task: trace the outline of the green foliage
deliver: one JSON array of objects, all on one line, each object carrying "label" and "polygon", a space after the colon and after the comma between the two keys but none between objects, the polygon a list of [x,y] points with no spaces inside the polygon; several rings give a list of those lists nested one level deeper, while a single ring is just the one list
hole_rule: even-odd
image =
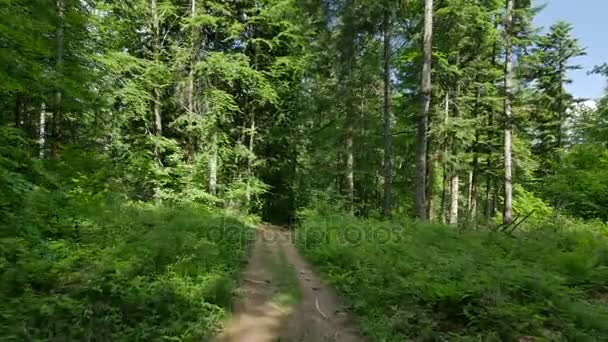
[{"label": "green foliage", "polygon": [[75,148],[65,148],[61,157],[44,162],[32,160],[23,147],[26,141],[17,130],[1,129],[0,140],[11,144],[2,144],[0,162],[0,252],[0,339],[5,341],[42,340],[71,340],[116,341],[176,339],[196,341],[209,339],[221,326],[229,308],[238,275],[249,246],[251,230],[242,220],[237,212],[230,213],[199,204],[191,198],[153,203],[136,202],[128,199],[128,194],[121,191],[131,188],[120,184],[131,168],[108,167],[108,158]]},{"label": "green foliage", "polygon": [[81,194],[76,191],[61,199],[44,194],[31,194],[27,200],[28,215],[19,223],[31,233],[4,235],[0,239],[0,311],[3,340],[12,341],[53,338],[63,340],[150,340],[165,339],[196,340],[207,339],[217,330],[229,307],[235,285],[236,271],[240,268],[248,246],[248,228],[241,223],[201,206],[189,205],[170,206],[129,203],[116,198],[106,200]]},{"label": "green foliage", "polygon": [[514,192],[513,209],[516,214],[523,217],[530,215],[527,221],[529,223],[533,221],[537,221],[549,218],[553,213],[553,208],[548,205],[540,198],[539,198],[533,193],[524,189],[521,185],[515,185]]},{"label": "green foliage", "polygon": [[[434,5],[433,83],[428,152],[428,195],[432,218],[446,216],[449,204],[458,204],[461,223],[495,222],[503,191],[503,101],[505,34],[512,36],[516,72],[513,99],[515,214],[529,215],[528,226],[553,224],[512,238],[473,231],[460,234],[442,227],[406,223],[412,228],[342,216],[343,212],[370,218],[379,217],[385,183],[383,152],[391,145],[392,213],[411,214],[417,113],[419,105],[423,1],[259,0],[12,1],[0,0],[0,64],[11,67],[0,69],[0,326],[7,340],[206,340],[218,326],[230,300],[236,273],[247,246],[245,225],[224,216],[254,223],[259,219],[242,213],[263,214],[264,219],[290,223],[298,208],[315,207],[302,213],[305,251],[321,264],[362,317],[365,331],[379,339],[453,339],[514,340],[536,335],[549,340],[605,339],[604,310],[596,305],[594,296],[605,297],[606,253],[599,245],[603,239],[583,225],[563,218],[562,213],[586,219],[608,219],[608,186],[605,180],[608,97],[599,102],[597,110],[577,111],[576,99],[565,91],[572,59],[583,54],[567,23],[557,23],[546,35],[535,36],[531,24],[535,12],[529,0],[515,2],[513,27],[504,27],[504,0],[440,0]],[[338,243],[346,224],[372,236],[387,229],[401,238],[380,245],[380,235],[359,243]],[[559,225],[578,227],[580,232],[554,230]],[[608,66],[595,70],[608,76]]]},{"label": "green foliage", "polygon": [[503,234],[474,231],[459,232],[453,228],[404,220],[385,222],[373,220],[358,220],[338,214],[324,215],[309,209],[298,229],[298,245],[346,298],[357,315],[361,329],[371,340],[384,341],[426,340],[475,341],[520,341],[524,339],[563,341],[569,340],[590,341],[608,339],[608,310],[601,300],[606,294],[605,278],[608,272],[605,262],[606,246],[605,227],[579,224],[565,229],[558,223],[542,226],[511,238]]},{"label": "green foliage", "polygon": [[608,151],[605,147],[594,144],[583,144],[575,147],[571,150],[563,153],[555,175],[549,178],[545,191],[557,205],[559,209],[563,209],[569,214],[588,219],[599,218],[603,220],[608,220],[608,180],[606,176],[606,171],[608,167]]}]

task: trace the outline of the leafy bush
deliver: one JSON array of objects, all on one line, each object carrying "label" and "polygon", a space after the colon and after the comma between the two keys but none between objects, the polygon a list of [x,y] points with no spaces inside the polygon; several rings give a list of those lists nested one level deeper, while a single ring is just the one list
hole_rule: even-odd
[{"label": "leafy bush", "polygon": [[568,214],[588,219],[600,218],[604,221],[608,220],[608,178],[605,173],[608,168],[608,149],[598,144],[582,144],[574,147],[563,155],[556,173],[550,177],[544,190],[558,208],[564,209]]},{"label": "leafy bush", "polygon": [[406,221],[384,222],[372,220],[357,220],[346,215],[324,215],[314,210],[306,210],[297,235],[298,246],[326,275],[329,280],[350,303],[359,320],[363,332],[373,340],[384,341],[424,340],[477,341],[567,340],[588,341],[608,339],[608,311],[605,301],[608,291],[608,249],[603,226],[579,226],[569,230],[552,224],[513,236],[482,231],[458,231],[450,227]]},{"label": "leafy bush", "polygon": [[38,190],[30,192],[24,201],[25,205],[19,216],[1,228],[0,244],[0,338],[4,341],[45,340],[135,341],[140,340],[204,340],[209,338],[220,325],[232,297],[236,277],[246,253],[249,229],[242,223],[201,206],[185,205],[174,206],[132,203],[104,194],[97,196],[76,190],[66,194]]}]

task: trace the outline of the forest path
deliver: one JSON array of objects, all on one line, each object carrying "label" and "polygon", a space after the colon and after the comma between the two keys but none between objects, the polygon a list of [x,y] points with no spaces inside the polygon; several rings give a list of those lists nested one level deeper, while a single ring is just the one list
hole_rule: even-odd
[{"label": "forest path", "polygon": [[235,304],[233,316],[224,329],[217,337],[215,341],[222,342],[329,341],[351,342],[364,341],[353,329],[346,312],[333,290],[314,274],[309,264],[301,257],[293,244],[291,233],[274,226],[261,226],[257,232],[257,236],[249,263],[243,275],[243,283],[239,289],[240,296]]}]

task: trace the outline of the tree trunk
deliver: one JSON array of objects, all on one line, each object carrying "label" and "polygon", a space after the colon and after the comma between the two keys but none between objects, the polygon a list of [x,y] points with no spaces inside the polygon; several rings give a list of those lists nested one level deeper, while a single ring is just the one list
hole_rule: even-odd
[{"label": "tree trunk", "polygon": [[506,225],[512,223],[512,110],[513,76],[513,54],[512,31],[514,0],[506,0],[505,36],[506,40],[504,89],[505,87],[504,112],[505,119],[504,134],[504,198],[503,221]]},{"label": "tree trunk", "polygon": [[494,113],[492,109],[488,109],[488,122],[487,127],[489,128],[488,135],[488,144],[486,160],[486,183],[485,206],[485,215],[488,222],[494,215],[494,209],[492,205],[491,191],[493,186],[493,176],[491,172],[493,165],[492,147],[492,143],[494,136],[492,129],[494,120]]},{"label": "tree trunk", "polygon": [[431,95],[432,38],[433,20],[433,0],[425,0],[424,23],[423,52],[423,61],[422,76],[420,89],[421,105],[417,128],[416,166],[415,193],[415,209],[417,218],[427,219],[426,200],[426,168],[428,128],[428,119],[430,107]]},{"label": "tree trunk", "polygon": [[385,10],[383,27],[384,35],[384,119],[384,187],[383,210],[383,214],[385,218],[390,218],[391,214],[392,180],[392,169],[391,154],[392,146],[391,123],[390,71],[390,63],[391,51],[390,42],[391,38],[390,31],[390,23],[389,12]]},{"label": "tree trunk", "polygon": [[[563,103],[564,95],[565,97],[563,83],[564,82],[560,81],[559,86],[559,93],[557,106],[558,118],[558,123],[556,135],[557,139],[556,144],[556,149],[560,149],[563,144],[563,127],[565,115],[566,115],[565,110]],[[558,70],[558,74],[561,75],[564,73],[564,62],[560,59]],[[559,162],[559,155],[558,151],[554,151],[556,157],[554,161]]]},{"label": "tree trunk", "polygon": [[[451,166],[450,183],[450,209],[448,223],[451,225],[456,226],[458,225],[459,205],[460,194],[459,187],[459,181],[460,183],[459,174],[459,167],[457,163],[456,163]],[[459,110],[460,89],[460,85],[457,84],[454,96],[454,109],[453,111],[455,119],[460,115]],[[454,136],[451,142],[452,148],[451,154],[457,159],[459,152],[458,146],[458,142]]]},{"label": "tree trunk", "polygon": [[[187,102],[187,106],[189,114],[194,114],[195,110],[194,99],[195,86],[195,82],[194,71],[197,58],[196,37],[196,29],[193,25],[193,29],[191,35],[192,42],[191,43],[191,56],[188,74],[188,79]],[[191,0],[191,9],[190,7],[191,14],[191,18],[194,19],[196,12],[196,0]]]},{"label": "tree trunk", "polygon": [[[445,224],[447,221],[447,204],[448,186],[449,188],[447,173],[447,158],[449,151],[449,146],[448,136],[446,135],[443,142],[443,161],[442,172],[443,170],[442,179],[441,209],[441,222]],[[447,127],[449,120],[449,90],[447,90],[445,95],[444,106],[444,126]]]},{"label": "tree trunk", "polygon": [[249,154],[247,162],[247,176],[246,195],[247,205],[251,204],[250,203],[251,197],[251,191],[250,187],[251,179],[253,175],[252,168],[253,168],[254,152],[255,130],[256,130],[255,115],[253,112],[251,115],[251,122],[249,138]]},{"label": "tree trunk", "polygon": [[[59,75],[63,75],[62,71],[64,58],[64,28],[65,6],[64,0],[57,0],[56,4],[58,16],[58,23],[55,40],[55,55],[56,61],[55,72]],[[57,88],[54,95],[55,96],[53,110],[51,129],[51,151],[52,155],[57,155],[58,145],[61,140],[61,132],[62,126],[61,121],[62,93],[60,88]]]},{"label": "tree trunk", "polygon": [[493,204],[492,192],[493,182],[492,178],[489,175],[486,181],[486,192],[485,196],[486,208],[485,206],[486,212],[486,218],[489,222],[490,221],[494,215],[494,212],[495,208]]},{"label": "tree trunk", "polygon": [[469,181],[469,199],[468,204],[469,222],[475,226],[475,224],[477,213],[477,195],[478,187],[477,183],[478,173],[478,158],[475,154],[473,164],[473,168],[470,172]]},{"label": "tree trunk", "polygon": [[[426,162],[427,167],[426,172],[426,213],[428,220],[432,220],[433,218],[434,207],[433,198],[433,192],[434,188],[435,180],[434,176],[436,168],[436,158],[432,155],[433,141],[433,137],[429,134],[427,141]],[[433,123],[432,122],[432,117],[433,116],[429,115],[428,120],[428,126],[431,127]]]},{"label": "tree trunk", "polygon": [[436,205],[434,196],[434,192],[436,184],[436,175],[438,167],[438,157],[435,153],[427,158],[427,162],[429,166],[427,170],[427,178],[428,180],[426,198],[427,196],[427,216],[429,220],[434,220],[436,208],[435,209]]},{"label": "tree trunk", "polygon": [[[475,127],[475,136],[472,148],[473,158],[471,170],[469,173],[468,205],[467,209],[468,215],[468,222],[474,227],[476,226],[477,202],[477,183],[479,164],[479,155],[478,157],[480,130]],[[479,114],[481,91],[478,89],[474,110],[474,118],[477,123]]]},{"label": "tree trunk", "polygon": [[446,216],[447,206],[448,189],[449,185],[448,186],[447,170],[446,163],[443,163],[442,188],[441,199],[440,218],[441,222],[445,224],[447,221],[446,222],[447,214]]},{"label": "tree trunk", "polygon": [[[153,110],[154,120],[155,134],[158,136],[162,136],[162,121],[160,105],[160,93],[158,87],[155,86],[153,90]],[[157,4],[156,0],[151,0],[151,8],[152,12],[154,43],[153,50],[155,59],[158,58],[157,55],[160,49],[160,33],[158,11]]]},{"label": "tree trunk", "polygon": [[354,145],[352,120],[350,118],[350,114],[346,116],[350,119],[347,119],[346,142],[346,182],[349,210],[351,214],[354,214],[354,153],[353,149]]},{"label": "tree trunk", "polygon": [[158,137],[162,136],[163,134],[162,120],[160,102],[161,101],[159,91],[156,87],[154,90],[153,101],[154,123],[155,121],[155,132]]},{"label": "tree trunk", "polygon": [[41,159],[45,157],[46,134],[46,104],[43,102],[41,105],[40,113],[39,117],[38,132],[39,154],[39,156]]},{"label": "tree trunk", "polygon": [[[160,103],[160,92],[157,85],[155,85],[152,91],[152,103],[154,126],[154,132],[156,136],[161,137],[163,133],[162,130],[162,117]],[[158,13],[157,2],[156,0],[151,0],[152,21],[153,43],[153,49],[154,59],[158,58],[158,54],[160,50],[160,25]],[[155,158],[158,163],[162,165],[159,147],[155,146]]]},{"label": "tree trunk", "polygon": [[[186,108],[188,116],[196,116],[195,95],[195,67],[197,60],[197,29],[193,24],[191,34],[190,59],[188,67],[186,98]],[[189,134],[185,137],[187,156],[187,161],[190,162],[194,161],[196,151],[198,146],[198,140],[195,134]],[[196,13],[196,0],[191,0],[190,5],[190,16],[193,21]]]},{"label": "tree trunk", "polygon": [[459,176],[456,170],[452,170],[452,173],[450,179],[450,206],[449,219],[448,221],[450,225],[458,225],[458,220],[459,188]]},{"label": "tree trunk", "polygon": [[208,188],[210,195],[217,195],[217,180],[218,158],[218,144],[217,133],[213,132],[211,141],[212,141],[211,151],[211,155],[208,162],[209,171]]}]

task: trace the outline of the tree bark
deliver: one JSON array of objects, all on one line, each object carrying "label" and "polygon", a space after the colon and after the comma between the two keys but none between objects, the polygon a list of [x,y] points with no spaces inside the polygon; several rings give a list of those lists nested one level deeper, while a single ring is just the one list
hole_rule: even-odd
[{"label": "tree bark", "polygon": [[254,153],[255,131],[256,129],[255,115],[252,111],[251,117],[251,121],[249,139],[249,153],[247,161],[247,172],[246,191],[246,195],[247,205],[249,205],[251,198],[251,190],[250,185],[253,174],[252,169],[253,167]]},{"label": "tree bark", "polygon": [[[560,149],[563,144],[563,128],[565,113],[565,109],[563,103],[564,95],[565,97],[564,90],[563,81],[560,80],[559,87],[559,93],[557,106],[558,118],[558,123],[556,135],[557,139],[556,144],[556,149]],[[558,70],[558,75],[564,75],[564,62],[560,59]],[[559,155],[558,151],[554,151],[556,157],[554,161],[558,162]]]},{"label": "tree bark", "polygon": [[[459,178],[459,163],[454,163],[456,164],[452,165],[450,179],[450,197],[451,201],[450,204],[449,225],[458,225],[459,205],[459,201],[460,197],[459,186],[460,179]],[[453,101],[454,101],[454,108],[453,112],[455,118],[458,118],[460,115],[459,105],[461,88],[459,83],[457,84]],[[452,147],[452,153],[454,157],[458,157],[459,153],[459,149],[458,142],[455,138],[451,143]],[[449,112],[445,114],[449,114]]]},{"label": "tree bark", "polygon": [[447,217],[446,213],[448,192],[449,183],[448,185],[447,169],[446,164],[446,163],[443,163],[442,188],[441,198],[440,219],[443,224],[447,223],[446,219]]},{"label": "tree bark", "polygon": [[[428,220],[432,220],[433,216],[434,208],[433,193],[435,181],[435,176],[434,176],[437,165],[436,156],[434,156],[432,152],[433,144],[433,137],[429,134],[427,140],[426,163],[427,166],[426,171],[426,212]],[[428,120],[428,124],[429,128],[433,124],[431,115],[429,115]]]},{"label": "tree bark", "polygon": [[[195,110],[194,99],[195,86],[195,82],[194,71],[197,58],[196,39],[196,28],[193,27],[191,35],[192,42],[191,43],[191,55],[188,76],[187,106],[189,114],[194,114]],[[190,7],[191,14],[191,18],[194,19],[196,12],[196,0],[191,0],[191,9]]]},{"label": "tree bark", "polygon": [[[474,227],[476,226],[477,204],[477,196],[479,160],[479,144],[480,130],[475,127],[475,136],[472,148],[473,158],[471,170],[469,174],[468,205],[467,210],[469,223]],[[481,91],[478,89],[474,110],[474,119],[477,121],[479,114]]]},{"label": "tree bark", "polygon": [[513,14],[514,0],[506,0],[505,35],[506,40],[504,89],[505,89],[504,109],[504,117],[505,121],[504,128],[504,198],[503,221],[506,225],[512,223],[512,107],[513,85],[513,49],[512,34]]},{"label": "tree bark", "polygon": [[458,223],[459,187],[459,176],[455,168],[452,172],[450,179],[450,208],[448,224],[452,225],[457,225]]},{"label": "tree bark", "polygon": [[[157,1],[155,0],[151,0],[152,20],[153,32],[154,38],[154,44],[153,48],[154,58],[157,59],[160,48],[160,26],[158,14]],[[160,94],[159,90],[156,85],[153,90],[153,109],[155,132],[156,136],[162,136],[162,121],[160,105]]]},{"label": "tree bark", "polygon": [[[58,16],[58,23],[56,31],[55,44],[55,56],[56,60],[55,71],[58,75],[62,75],[62,71],[64,59],[64,28],[65,6],[64,0],[57,0],[56,4]],[[58,87],[55,92],[54,96],[55,96],[53,107],[53,112],[50,132],[52,139],[50,139],[51,155],[57,155],[58,145],[61,139],[62,119],[61,113],[62,101],[62,93],[61,88]]]},{"label": "tree bark", "polygon": [[488,222],[494,215],[494,208],[492,204],[492,189],[494,181],[491,172],[493,165],[492,147],[492,143],[494,136],[492,128],[494,121],[494,113],[491,107],[488,111],[488,122],[487,127],[489,128],[488,135],[488,144],[486,160],[486,182],[485,205],[485,215]]},{"label": "tree bark", "polygon": [[45,157],[46,134],[46,104],[43,102],[41,105],[38,127],[38,134],[39,152],[39,156],[41,159]]},{"label": "tree bark", "polygon": [[390,45],[391,37],[389,12],[385,10],[383,22],[384,42],[384,113],[384,187],[383,210],[383,214],[385,218],[391,218],[392,180],[392,166],[391,157],[392,145],[391,122],[391,100],[390,93],[391,89],[390,84],[390,65],[391,49]]},{"label": "tree bark", "polygon": [[211,155],[208,161],[209,172],[208,187],[209,193],[213,195],[217,195],[217,180],[218,158],[218,144],[217,133],[213,132],[211,140],[212,142],[211,151]]},{"label": "tree bark", "polygon": [[153,111],[154,115],[155,131],[156,135],[160,137],[161,136],[163,135],[162,119],[160,103],[160,94],[158,88],[155,88],[153,92]]},{"label": "tree bark", "polygon": [[425,0],[424,21],[423,52],[423,61],[422,76],[420,90],[421,100],[417,128],[416,166],[415,187],[415,206],[416,216],[421,219],[427,220],[426,199],[426,168],[428,129],[428,119],[431,99],[432,43],[433,15],[433,0]]},{"label": "tree bark", "polygon": [[[188,70],[186,96],[185,102],[187,115],[194,117],[196,114],[197,109],[195,103],[195,68],[197,60],[198,51],[197,50],[197,29],[193,24],[191,33],[190,58],[187,68]],[[198,140],[195,134],[188,134],[185,139],[187,155],[187,161],[190,162],[194,161],[196,151],[198,146]],[[196,0],[191,0],[190,5],[190,16],[193,21],[196,13]]]},{"label": "tree bark", "polygon": [[[442,172],[443,170],[442,179],[441,209],[441,222],[445,224],[447,221],[447,199],[449,184],[448,185],[447,166],[447,158],[449,151],[448,144],[449,146],[448,136],[446,135],[443,142],[443,161]],[[449,112],[450,108],[449,103],[449,90],[446,90],[445,98],[444,103],[444,126],[447,127],[449,120]]]},{"label": "tree bark", "polygon": [[[152,90],[152,103],[154,126],[154,132],[156,136],[161,137],[163,133],[162,130],[162,117],[160,103],[160,92],[156,84]],[[156,0],[151,0],[152,21],[153,43],[153,57],[156,61],[160,49],[160,25],[158,13],[157,2]],[[160,151],[157,145],[154,152],[156,161],[162,165]]]},{"label": "tree bark", "polygon": [[354,214],[354,150],[353,152],[354,145],[353,130],[352,120],[350,119],[350,115],[347,115],[348,119],[346,133],[346,182],[349,210],[351,214]]},{"label": "tree bark", "polygon": [[436,175],[438,167],[438,157],[436,153],[432,154],[428,152],[429,156],[427,159],[427,165],[430,165],[427,169],[427,180],[428,178],[427,187],[427,191],[426,195],[427,199],[427,216],[429,220],[434,220],[435,216],[436,208],[436,204],[434,196],[434,192],[436,184]]},{"label": "tree bark", "polygon": [[489,222],[490,221],[494,215],[495,211],[494,201],[492,197],[492,192],[493,182],[492,178],[488,176],[487,180],[486,181],[486,193],[485,197],[486,201],[486,218]]},{"label": "tree bark", "polygon": [[468,204],[469,222],[474,226],[477,216],[477,196],[478,186],[477,182],[478,174],[478,158],[475,154],[473,164],[473,168],[470,172],[469,181],[469,199]]}]

